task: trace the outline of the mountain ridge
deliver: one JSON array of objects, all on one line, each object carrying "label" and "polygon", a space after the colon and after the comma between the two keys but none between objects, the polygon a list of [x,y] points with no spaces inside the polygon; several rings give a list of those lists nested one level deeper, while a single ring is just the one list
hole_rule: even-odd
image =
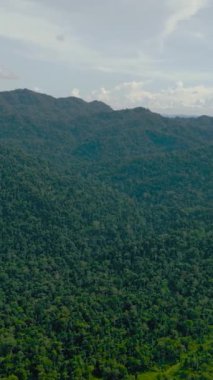
[{"label": "mountain ridge", "polygon": [[145,107],[141,106],[120,108],[115,110],[110,106],[104,102],[100,100],[95,100],[87,101],[79,97],[72,96],[61,96],[57,97],[49,94],[28,89],[29,88],[18,88],[13,90],[0,91],[0,101],[5,99],[5,101],[12,100],[16,100],[25,98],[31,99],[29,98],[40,99],[45,98],[53,101],[54,102],[59,102],[67,104],[67,105],[72,104],[72,101],[78,103],[82,105],[88,105],[92,106],[94,105],[98,106],[103,107],[103,111],[111,111],[118,112],[122,111],[141,110],[150,112],[153,114],[158,115],[167,119],[188,119],[209,118],[213,118],[213,116],[205,114],[195,115],[188,115],[190,116],[180,114],[170,115],[165,114],[153,111]]},{"label": "mountain ridge", "polygon": [[213,139],[213,118],[203,117],[194,119],[173,119],[167,118],[141,107],[114,111],[105,104],[95,101],[87,103],[77,98],[61,98],[57,99],[27,90],[18,90],[14,92],[0,93],[0,124],[1,128],[0,135],[5,143],[15,143],[22,149],[36,152],[39,156],[47,158],[57,156],[57,160],[61,157],[62,161],[72,159],[81,159],[88,162],[96,160],[103,161],[126,159],[130,157],[138,158],[147,155],[177,150],[192,149],[211,144]]},{"label": "mountain ridge", "polygon": [[28,99],[28,103],[30,101],[29,100],[34,98],[35,99],[45,99],[45,98],[55,102],[59,101],[60,102],[66,101],[72,103],[72,101],[77,102],[78,102],[83,105],[84,104],[91,104],[95,102],[106,107],[106,109],[111,109],[112,111],[112,108],[106,104],[104,102],[95,100],[88,102],[78,97],[73,96],[63,97],[56,97],[40,92],[38,92],[25,88],[21,89],[17,89],[10,91],[0,91],[0,99],[5,99],[5,101],[11,100],[16,101],[24,100]]}]

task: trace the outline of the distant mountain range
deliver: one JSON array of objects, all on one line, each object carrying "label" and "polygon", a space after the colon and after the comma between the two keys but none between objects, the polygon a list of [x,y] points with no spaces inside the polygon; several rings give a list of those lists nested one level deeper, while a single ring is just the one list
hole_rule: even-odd
[{"label": "distant mountain range", "polygon": [[154,154],[169,151],[182,150],[204,146],[211,143],[213,135],[213,118],[205,116],[194,118],[167,118],[143,108],[139,108],[115,111],[102,102],[95,101],[88,103],[78,98],[73,97],[56,99],[52,97],[27,90],[16,90],[14,91],[0,93],[0,114],[1,138],[8,142],[14,142],[21,147],[29,151],[33,150],[40,155],[55,155],[60,150],[58,159],[69,156],[90,160],[94,159],[105,160],[111,159],[115,160],[130,156],[136,158],[148,154]]}]

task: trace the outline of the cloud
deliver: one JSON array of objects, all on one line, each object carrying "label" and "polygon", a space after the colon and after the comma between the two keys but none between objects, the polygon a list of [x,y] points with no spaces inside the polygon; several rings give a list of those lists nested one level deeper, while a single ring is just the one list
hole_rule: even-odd
[{"label": "cloud", "polygon": [[25,57],[30,58],[30,54],[33,59],[67,62],[71,62],[84,61],[85,56],[87,56],[87,62],[95,59],[97,54],[83,44],[78,37],[70,29],[65,40],[66,30],[67,26],[63,25],[63,21],[58,18],[57,12],[52,12],[51,17],[49,16],[50,12],[49,9],[30,1],[22,0],[16,0],[15,5],[9,1],[0,14],[0,36],[11,40],[16,41],[16,45],[20,44],[25,45]]},{"label": "cloud", "polygon": [[18,76],[14,73],[8,69],[4,67],[0,66],[0,79],[9,80],[17,80],[18,78]]},{"label": "cloud", "polygon": [[44,95],[45,91],[44,90],[37,86],[34,86],[32,90],[39,93],[43,93]]},{"label": "cloud", "polygon": [[171,13],[171,14],[166,21],[164,30],[161,36],[162,42],[168,37],[175,32],[181,22],[189,20],[195,15],[203,8],[207,5],[207,0],[168,0],[168,8],[170,9]]},{"label": "cloud", "polygon": [[[60,1],[52,0],[2,0],[0,16],[0,36],[15,41],[17,45],[22,44],[21,54],[28,59],[69,64],[87,69],[96,70],[105,74],[137,75],[143,77],[153,76],[157,77],[160,70],[163,77],[169,74],[165,67],[164,62],[170,59],[169,55],[159,56],[159,41],[162,46],[167,38],[172,35],[182,21],[188,20],[207,4],[207,0],[154,0],[122,0],[102,2],[95,0],[88,2],[84,0],[73,1],[65,0]],[[181,41],[181,50],[179,41],[175,42],[176,53],[172,52],[173,56],[184,56],[184,41]],[[196,30],[197,35],[201,35],[201,30]],[[187,47],[185,51],[191,50]]]},{"label": "cloud", "polygon": [[117,62],[122,59],[125,64],[134,59],[135,61],[140,60],[141,55],[151,58],[148,53],[144,50],[144,45],[150,38],[150,33],[152,37],[159,33],[163,11],[156,0],[150,0],[149,3],[153,4],[155,11],[152,15],[151,21],[147,22],[150,11],[146,1],[136,0],[118,0],[115,2],[109,1],[104,3],[97,0],[91,0],[89,3],[84,0],[73,1],[63,0],[59,2],[54,0],[16,0],[14,3],[10,0],[2,0],[3,4],[0,14],[0,36],[25,44],[27,56],[31,54],[33,58],[55,60],[69,63],[78,62],[82,65],[84,61],[88,65],[105,66],[106,59],[112,67],[114,62],[118,66]]},{"label": "cloud", "polygon": [[[117,31],[117,22],[121,21],[118,14],[118,20],[113,22],[112,29],[109,24],[102,25],[105,8],[109,18],[113,12],[112,4],[105,7],[96,1],[92,3],[96,7],[97,14],[94,16],[90,9],[88,14],[85,14],[85,10],[82,5],[80,14],[75,10],[77,6],[70,9],[65,13],[63,8],[59,11],[53,9],[50,16],[49,8],[44,5],[32,1],[20,0],[16,0],[15,8],[10,1],[5,7],[4,12],[0,13],[0,35],[10,40],[15,40],[17,46],[22,45],[21,54],[28,59],[63,63],[75,65],[96,71],[112,74],[120,73],[126,75],[136,73],[139,75],[151,70],[153,62],[158,63],[157,59],[152,57],[141,49],[132,49],[129,42],[124,41],[123,33],[126,34],[124,21],[127,21],[131,34],[131,19],[125,18],[122,22],[119,33],[120,36],[116,43],[114,42]],[[119,0],[120,5],[124,4],[124,0]],[[61,11],[65,20],[60,19]],[[68,7],[68,2],[63,3]],[[100,21],[98,15],[102,15]],[[82,23],[82,18],[84,21],[84,26]],[[139,4],[137,0],[135,3]]]},{"label": "cloud", "polygon": [[162,113],[175,114],[180,113],[199,115],[204,112],[208,113],[212,113],[213,105],[213,86],[208,87],[203,85],[189,86],[185,86],[183,82],[179,81],[170,87],[157,91],[146,89],[146,83],[133,81],[131,82],[124,82],[110,89],[101,88],[100,90],[93,91],[88,97],[89,100],[96,98],[103,101],[106,101],[117,109],[122,108],[142,106],[143,107],[149,108],[154,111]]},{"label": "cloud", "polygon": [[78,88],[74,88],[72,91],[72,96],[76,97],[80,97],[80,90]]}]

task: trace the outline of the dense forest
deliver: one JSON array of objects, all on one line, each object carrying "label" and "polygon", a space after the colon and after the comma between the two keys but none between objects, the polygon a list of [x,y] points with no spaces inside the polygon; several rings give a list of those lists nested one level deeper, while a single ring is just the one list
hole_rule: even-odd
[{"label": "dense forest", "polygon": [[89,103],[77,98],[56,98],[26,90],[0,93],[1,183],[0,323],[0,379],[5,380],[144,380],[184,379],[209,380],[213,378],[212,355],[212,273],[213,231],[212,227],[213,161],[213,118],[205,116],[194,118],[167,118],[143,108],[115,111],[103,103],[97,101]]}]

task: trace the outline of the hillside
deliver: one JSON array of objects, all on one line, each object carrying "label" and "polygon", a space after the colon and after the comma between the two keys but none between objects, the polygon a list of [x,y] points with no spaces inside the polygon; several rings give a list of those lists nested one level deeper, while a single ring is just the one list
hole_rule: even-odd
[{"label": "hillside", "polygon": [[212,152],[213,118],[209,117],[169,119],[143,108],[115,111],[101,102],[88,102],[75,98],[59,99],[27,90],[0,93],[1,181],[1,222],[2,240],[0,261],[0,378],[6,380],[73,380],[100,379],[106,380],[157,379],[188,379],[207,380],[212,378],[211,354],[212,330],[212,232],[213,156]]},{"label": "hillside", "polygon": [[66,165],[71,157],[81,161],[85,159],[85,163],[95,160],[107,162],[137,158],[168,151],[183,151],[187,149],[199,148],[211,144],[213,139],[212,118],[204,117],[197,119],[168,119],[143,108],[137,108],[132,110],[114,111],[106,105],[100,102],[87,103],[77,98],[56,99],[46,95],[38,94],[28,90],[17,90],[9,93],[0,93],[0,115],[1,137],[3,142],[15,144],[29,153],[37,154],[49,161],[56,157],[55,163]]}]

